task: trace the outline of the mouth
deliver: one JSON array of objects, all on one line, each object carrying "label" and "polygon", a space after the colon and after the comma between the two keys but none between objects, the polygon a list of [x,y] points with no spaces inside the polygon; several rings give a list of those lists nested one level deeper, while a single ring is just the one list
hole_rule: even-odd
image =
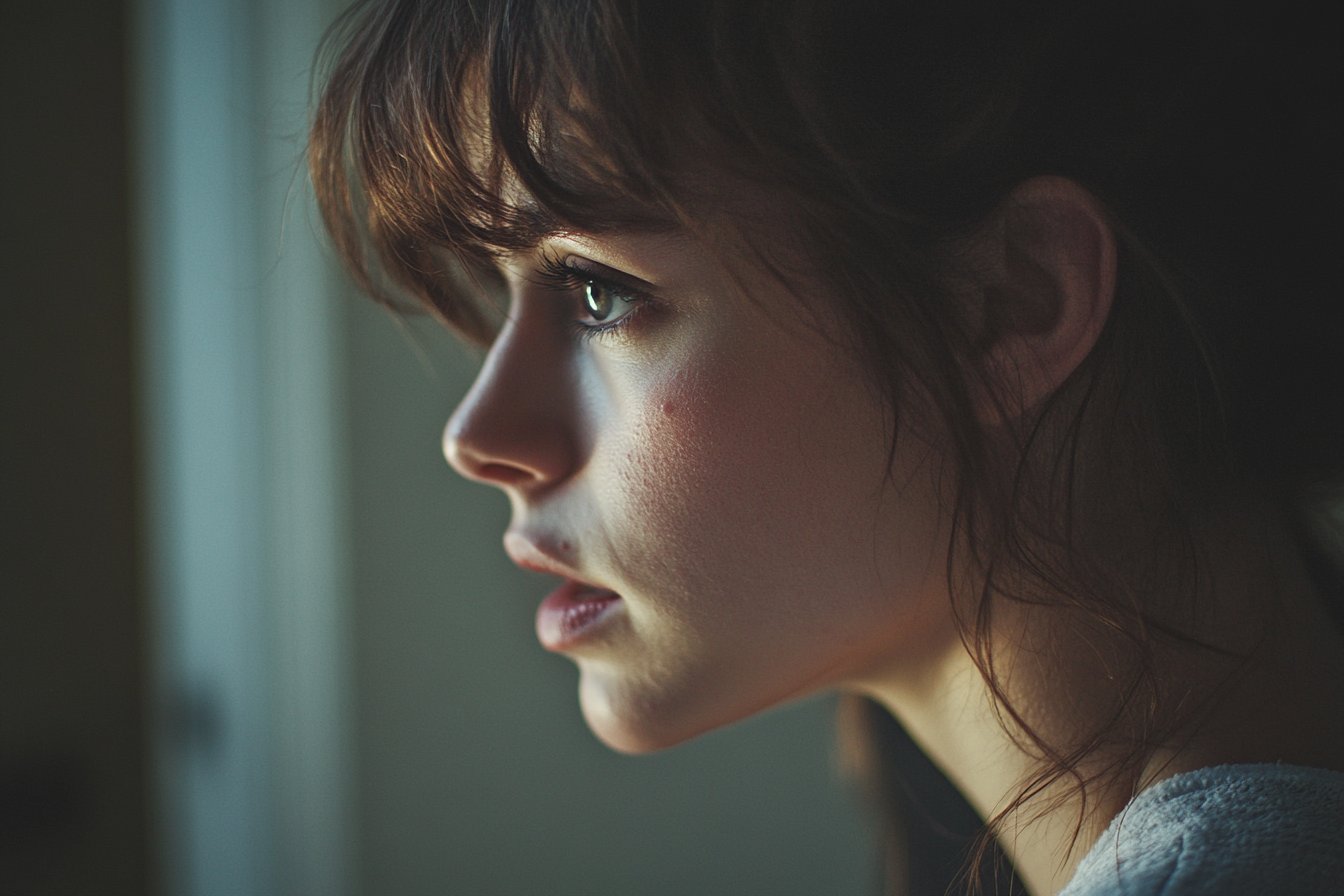
[{"label": "mouth", "polygon": [[536,619],[536,629],[539,640],[545,649],[557,652],[566,650],[576,646],[597,630],[609,613],[621,600],[615,592],[570,579],[547,596],[539,606]]},{"label": "mouth", "polygon": [[574,568],[556,558],[554,553],[542,548],[533,540],[515,532],[508,532],[504,538],[506,551],[515,564],[525,569],[562,576],[566,581],[543,600],[537,611],[536,628],[538,638],[545,649],[560,653],[576,646],[595,632],[621,600],[617,592],[581,580]]}]

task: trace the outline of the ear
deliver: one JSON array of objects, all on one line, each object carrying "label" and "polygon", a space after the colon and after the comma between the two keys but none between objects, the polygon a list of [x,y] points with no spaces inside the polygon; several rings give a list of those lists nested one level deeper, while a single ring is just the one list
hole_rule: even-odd
[{"label": "ear", "polygon": [[986,362],[992,393],[979,400],[979,415],[984,423],[1001,423],[1016,418],[1054,393],[1092,350],[1109,315],[1114,295],[1116,275],[1116,237],[1100,202],[1079,183],[1062,177],[1037,177],[1017,185],[991,218],[978,291],[987,333]]}]

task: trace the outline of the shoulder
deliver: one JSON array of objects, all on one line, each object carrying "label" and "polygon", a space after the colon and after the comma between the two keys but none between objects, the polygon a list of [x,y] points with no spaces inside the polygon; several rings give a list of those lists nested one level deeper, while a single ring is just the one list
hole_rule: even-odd
[{"label": "shoulder", "polygon": [[1142,792],[1128,804],[1082,861],[1060,896],[1220,896],[1333,893],[1344,891],[1344,773],[1289,765],[1238,765],[1205,769],[1174,776]]}]

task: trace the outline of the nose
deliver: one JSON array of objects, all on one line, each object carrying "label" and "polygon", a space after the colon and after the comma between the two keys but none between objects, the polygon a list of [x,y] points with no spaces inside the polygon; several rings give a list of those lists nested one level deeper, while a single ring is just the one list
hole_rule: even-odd
[{"label": "nose", "polygon": [[469,479],[507,489],[535,490],[566,479],[574,467],[575,457],[574,423],[570,413],[575,401],[570,397],[562,352],[541,335],[531,334],[526,325],[510,318],[493,344],[473,385],[448,422],[443,435],[443,453],[452,467]]}]

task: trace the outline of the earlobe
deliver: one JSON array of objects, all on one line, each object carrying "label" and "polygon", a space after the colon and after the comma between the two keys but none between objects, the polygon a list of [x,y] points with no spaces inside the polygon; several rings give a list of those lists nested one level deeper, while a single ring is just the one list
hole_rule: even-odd
[{"label": "earlobe", "polygon": [[1116,247],[1113,229],[1099,200],[1077,182],[1061,177],[1037,177],[1016,186],[996,213],[986,249],[988,259],[979,291],[987,333],[985,365],[990,381],[979,403],[982,422],[999,423],[1016,418],[1054,393],[1091,352],[1110,314],[1116,282]]}]

